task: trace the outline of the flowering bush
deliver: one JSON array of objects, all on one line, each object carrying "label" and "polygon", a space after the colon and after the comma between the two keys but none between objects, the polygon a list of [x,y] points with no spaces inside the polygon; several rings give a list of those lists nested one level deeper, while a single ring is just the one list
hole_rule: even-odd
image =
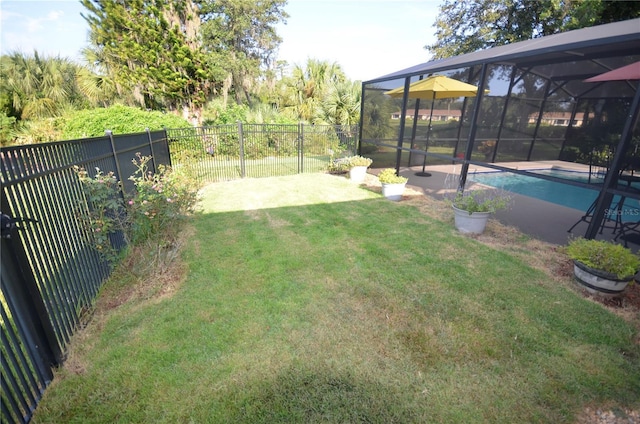
[{"label": "flowering bush", "polygon": [[105,174],[97,168],[93,178],[82,168],[74,168],[82,185],[88,204],[80,208],[80,219],[92,235],[95,248],[111,263],[116,261],[118,252],[111,242],[111,236],[120,231],[126,243],[139,244],[145,242],[153,243],[162,246],[171,243],[177,236],[181,221],[193,210],[197,200],[197,188],[184,176],[162,165],[158,166],[158,172],[154,173],[148,170],[148,163],[152,157],[138,154],[132,161],[138,170],[128,179],[134,182],[135,190],[128,199],[124,200],[120,183],[112,172]]},{"label": "flowering bush", "polygon": [[197,199],[193,184],[182,175],[162,165],[158,165],[158,173],[153,173],[148,170],[148,163],[152,157],[138,154],[136,159],[131,160],[138,170],[128,179],[134,182],[136,190],[134,196],[128,199],[126,206],[132,226],[131,231],[131,238],[134,243],[139,243],[163,232],[163,237],[173,238],[177,234],[178,222],[192,211]]}]

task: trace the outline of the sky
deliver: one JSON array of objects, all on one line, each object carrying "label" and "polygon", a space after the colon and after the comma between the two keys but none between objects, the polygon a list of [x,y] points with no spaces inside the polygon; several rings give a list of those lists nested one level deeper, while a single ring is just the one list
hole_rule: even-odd
[{"label": "sky", "polygon": [[[430,56],[423,47],[435,41],[433,24],[442,0],[289,0],[284,10],[290,15],[286,24],[277,25],[277,31],[283,40],[278,50],[278,59],[304,66],[309,58],[337,63],[351,80],[366,81],[428,61]],[[87,46],[88,25],[79,13],[86,11],[78,0],[0,0],[0,53],[5,54],[17,51],[31,55],[35,49],[43,56],[59,56],[81,61],[80,50]]]}]

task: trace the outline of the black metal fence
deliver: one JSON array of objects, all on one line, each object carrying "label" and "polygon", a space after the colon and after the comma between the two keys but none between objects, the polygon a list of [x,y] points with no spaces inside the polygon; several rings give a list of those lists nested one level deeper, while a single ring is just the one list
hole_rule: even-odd
[{"label": "black metal fence", "polygon": [[238,124],[167,130],[167,134],[170,140],[171,157],[174,168],[180,167],[199,182],[214,182],[249,177],[261,177],[293,174],[326,170],[332,156],[355,153],[358,139],[358,126],[260,124]]},{"label": "black metal fence", "polygon": [[[91,208],[73,167],[83,167],[93,178],[99,170],[105,174],[113,172],[126,193],[134,188],[128,178],[138,169],[132,161],[137,153],[152,157],[149,167],[153,173],[159,164],[181,167],[201,183],[247,177],[273,176],[325,170],[332,156],[355,153],[359,127],[301,125],[249,125],[239,123],[235,125],[170,130],[100,137],[0,149],[2,195],[0,206],[6,228],[2,228],[0,313],[1,333],[1,391],[2,423],[28,422],[53,375],[51,368],[63,362],[66,345],[92,307],[97,292],[110,271],[108,263],[94,250],[92,236],[78,218],[78,210]],[[118,249],[123,241],[112,240]]]},{"label": "black metal fence", "polygon": [[1,209],[4,223],[1,256],[0,322],[2,327],[1,340],[1,394],[2,422],[28,422],[52,376],[51,367],[62,362],[66,345],[86,314],[91,308],[99,287],[109,274],[109,265],[92,247],[92,235],[80,224],[77,214],[79,209],[89,207],[73,166],[83,167],[94,177],[98,168],[104,173],[113,172],[128,190],[128,178],[136,169],[132,161],[137,153],[152,157],[151,172],[159,163],[171,165],[166,131],[148,132],[138,134],[114,135],[87,139],[5,148],[0,149],[2,194]]}]

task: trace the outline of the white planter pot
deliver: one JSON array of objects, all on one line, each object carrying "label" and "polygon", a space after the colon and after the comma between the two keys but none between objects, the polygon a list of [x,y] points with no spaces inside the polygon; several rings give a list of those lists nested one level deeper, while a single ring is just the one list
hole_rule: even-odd
[{"label": "white planter pot", "polygon": [[350,169],[349,174],[350,178],[353,182],[360,183],[364,182],[366,174],[368,167],[364,166],[355,166]]},{"label": "white planter pot", "polygon": [[455,226],[461,233],[481,234],[483,233],[491,213],[489,212],[474,212],[470,214],[468,211],[459,209],[454,206],[453,205]]},{"label": "white planter pot", "polygon": [[403,194],[405,189],[406,183],[398,183],[394,184],[386,183],[382,183],[382,194],[388,199],[392,201],[397,201],[401,200]]},{"label": "white planter pot", "polygon": [[587,266],[580,261],[574,260],[574,275],[576,282],[585,288],[588,292],[608,297],[614,297],[622,294],[634,276],[633,275],[619,280],[616,276]]}]

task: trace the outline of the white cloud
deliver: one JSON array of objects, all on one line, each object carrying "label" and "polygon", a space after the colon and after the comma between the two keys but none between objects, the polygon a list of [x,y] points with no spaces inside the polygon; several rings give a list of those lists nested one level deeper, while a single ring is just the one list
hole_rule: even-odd
[{"label": "white cloud", "polygon": [[61,20],[64,16],[64,12],[60,11],[50,11],[47,15],[46,21],[47,20],[52,21]]},{"label": "white cloud", "polygon": [[64,16],[64,12],[60,11],[49,11],[45,17],[39,18],[34,18],[26,17],[27,23],[26,27],[28,32],[34,33],[48,29],[51,29],[49,24],[58,21],[62,21]]},{"label": "white cloud", "polygon": [[27,32],[32,33],[36,33],[43,29],[45,27],[41,24],[42,20],[43,19],[37,19],[27,18],[26,26]]},{"label": "white cloud", "polygon": [[17,16],[21,16],[22,15],[1,9],[0,10],[0,22],[3,22],[8,21],[13,18]]}]

